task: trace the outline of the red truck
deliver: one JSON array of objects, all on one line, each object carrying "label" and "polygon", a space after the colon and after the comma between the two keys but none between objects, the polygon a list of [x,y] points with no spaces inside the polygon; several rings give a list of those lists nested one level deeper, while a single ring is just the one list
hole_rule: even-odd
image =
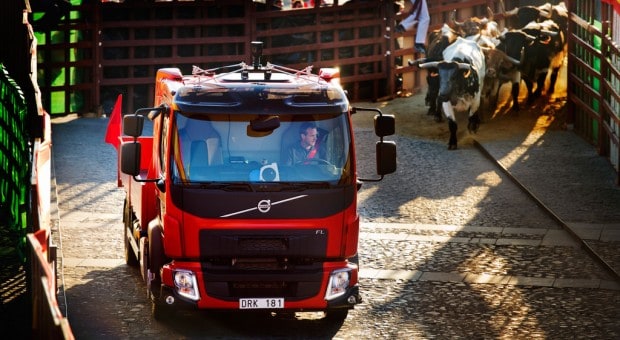
[{"label": "red truck", "polygon": [[[175,308],[262,310],[273,312],[323,311],[328,320],[343,321],[350,309],[360,302],[357,257],[359,230],[357,194],[363,180],[377,181],[396,170],[396,144],[382,139],[394,133],[395,119],[375,109],[352,108],[339,82],[337,69],[321,69],[318,75],[311,73],[311,68],[295,70],[271,64],[261,65],[262,43],[252,42],[252,65],[243,63],[211,70],[194,69],[191,75],[183,75],[178,68],[159,69],[156,76],[155,105],[123,117],[119,164],[119,186],[125,187],[124,220],[125,257],[128,265],[139,266],[153,304],[153,316],[158,318]],[[358,179],[351,114],[361,110],[377,111],[375,118],[377,176],[369,179]],[[302,125],[308,122],[314,123],[317,153],[301,161],[290,162],[288,147],[300,143]],[[141,136],[146,116],[152,123],[152,136]]]}]

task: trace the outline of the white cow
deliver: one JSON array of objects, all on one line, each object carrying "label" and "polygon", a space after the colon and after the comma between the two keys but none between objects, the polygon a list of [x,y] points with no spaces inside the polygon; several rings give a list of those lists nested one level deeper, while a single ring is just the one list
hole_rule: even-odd
[{"label": "white cow", "polygon": [[480,123],[479,113],[481,94],[486,73],[485,58],[482,49],[476,42],[459,37],[443,51],[443,60],[420,64],[420,68],[431,68],[436,67],[439,71],[440,84],[438,100],[441,105],[442,110],[448,121],[450,133],[448,148],[452,150],[457,148],[457,121],[454,112],[467,112],[469,117],[468,128],[470,132],[476,132]]}]

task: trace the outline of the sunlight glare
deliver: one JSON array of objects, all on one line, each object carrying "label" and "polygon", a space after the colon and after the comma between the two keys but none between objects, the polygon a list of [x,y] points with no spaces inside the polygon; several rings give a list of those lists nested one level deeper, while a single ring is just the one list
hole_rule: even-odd
[{"label": "sunlight glare", "polygon": [[538,118],[534,126],[528,135],[521,144],[513,149],[498,161],[505,167],[508,168],[514,165],[518,161],[524,161],[528,159],[527,152],[531,147],[540,146],[544,143],[541,139],[548,128],[554,120],[555,118],[543,115]]}]

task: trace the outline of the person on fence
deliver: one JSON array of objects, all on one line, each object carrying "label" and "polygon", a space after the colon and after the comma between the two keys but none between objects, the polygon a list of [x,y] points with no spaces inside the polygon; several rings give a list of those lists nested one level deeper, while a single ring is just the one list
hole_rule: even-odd
[{"label": "person on fence", "polygon": [[430,22],[430,17],[426,0],[411,0],[411,7],[408,12],[408,16],[403,19],[396,27],[395,30],[397,33],[401,33],[412,30],[415,25],[417,25],[414,48],[416,52],[426,54],[425,42]]}]

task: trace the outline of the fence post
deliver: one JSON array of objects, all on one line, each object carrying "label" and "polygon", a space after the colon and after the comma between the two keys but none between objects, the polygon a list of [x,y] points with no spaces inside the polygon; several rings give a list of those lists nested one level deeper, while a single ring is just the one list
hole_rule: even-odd
[{"label": "fence post", "polygon": [[28,243],[30,250],[31,266],[32,308],[32,330],[31,337],[35,339],[58,339],[73,340],[74,336],[67,320],[63,315],[58,306],[56,295],[55,266],[56,257],[55,249],[48,247],[50,234],[48,230],[41,229],[35,232],[27,234]]}]

